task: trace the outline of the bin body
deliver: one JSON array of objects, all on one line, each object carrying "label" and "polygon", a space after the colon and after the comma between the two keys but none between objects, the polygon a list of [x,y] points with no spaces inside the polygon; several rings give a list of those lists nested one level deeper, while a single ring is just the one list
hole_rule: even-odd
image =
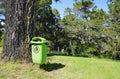
[{"label": "bin body", "polygon": [[[47,47],[46,42],[48,41],[44,40],[45,41],[41,40],[38,42],[34,40],[33,39],[31,43],[32,45],[32,59],[33,63],[40,64],[44,64],[46,61],[46,57],[47,55],[46,56],[47,51]],[[35,37],[34,36],[34,38],[35,38]],[[38,37],[37,36],[37,38],[38,38]],[[41,39],[41,38],[40,37],[40,39]]]}]

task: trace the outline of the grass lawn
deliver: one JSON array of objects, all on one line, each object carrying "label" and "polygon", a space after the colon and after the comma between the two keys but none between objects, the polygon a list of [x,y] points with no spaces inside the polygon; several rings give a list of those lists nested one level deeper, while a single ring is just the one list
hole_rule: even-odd
[{"label": "grass lawn", "polygon": [[2,47],[0,47],[0,54],[2,51]]},{"label": "grass lawn", "polygon": [[120,79],[120,61],[115,61],[107,59],[88,58],[77,57],[63,56],[62,56],[49,56],[48,59],[49,59],[48,64],[44,65],[43,65],[39,67],[39,65],[32,65],[31,63],[27,64],[19,64],[10,62],[8,63],[2,63],[4,62],[0,61],[0,79]]}]

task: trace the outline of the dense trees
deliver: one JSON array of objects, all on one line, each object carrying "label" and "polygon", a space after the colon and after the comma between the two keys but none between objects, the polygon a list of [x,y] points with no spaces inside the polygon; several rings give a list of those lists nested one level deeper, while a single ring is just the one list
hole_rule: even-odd
[{"label": "dense trees", "polygon": [[[119,7],[120,1],[118,0],[113,0],[112,3],[111,3],[107,6],[109,6],[109,11],[110,15],[109,18],[110,16],[109,22],[108,22],[110,27],[112,28],[114,32],[115,32],[117,33],[113,35],[115,36],[112,36],[113,40],[111,44],[113,44],[111,45],[115,47],[113,47],[114,49],[113,53],[115,58],[120,59],[120,15],[119,11],[120,9],[120,5]],[[112,32],[112,34],[113,34],[113,33]]]},{"label": "dense trees", "polygon": [[120,1],[118,0],[114,0],[113,2],[109,3],[108,4],[109,9],[109,13],[107,13],[102,9],[97,9],[97,7],[94,2],[95,1],[89,0],[79,0],[75,2],[73,8],[66,8],[65,11],[65,15],[63,19],[60,18],[60,15],[57,9],[52,9],[50,5],[52,4],[52,0],[38,0],[35,2],[36,0],[4,0],[6,17],[5,36],[3,52],[3,56],[2,57],[8,60],[15,60],[17,59],[29,61],[31,60],[30,41],[33,36],[39,36],[44,37],[50,41],[51,43],[51,47],[50,47],[52,51],[60,51],[63,49],[69,53],[70,54],[76,56],[83,56],[92,57],[90,56],[106,57],[120,59],[120,29],[119,25],[120,25],[119,21],[120,21],[119,13],[120,9],[119,5]]},{"label": "dense trees", "polygon": [[93,56],[104,57],[115,58],[120,59],[120,47],[119,42],[120,44],[119,38],[120,40],[119,33],[120,35],[119,30],[120,30],[119,27],[119,7],[118,5],[120,1],[116,0],[111,3],[108,4],[109,8],[109,13],[107,13],[102,9],[97,9],[97,7],[94,3],[93,1],[85,0],[87,1],[81,0],[83,1],[77,1],[74,5],[73,9],[69,8],[66,8],[65,11],[65,15],[62,21],[65,26],[65,30],[67,31],[68,35],[69,38],[70,36],[69,42],[71,43],[67,46],[71,49],[73,55],[78,56]]},{"label": "dense trees", "polygon": [[57,51],[61,51],[59,50],[61,47],[61,43],[60,43],[63,38],[65,35],[63,29],[60,24],[59,22],[61,18],[60,19],[60,15],[57,9],[53,8],[53,10],[50,5],[51,4],[51,0],[50,2],[46,2],[46,5],[40,6],[41,4],[40,5],[38,1],[38,3],[35,10],[36,10],[35,13],[35,31],[34,29],[35,36],[40,36],[45,38],[51,42],[51,47],[50,47],[51,49]]}]

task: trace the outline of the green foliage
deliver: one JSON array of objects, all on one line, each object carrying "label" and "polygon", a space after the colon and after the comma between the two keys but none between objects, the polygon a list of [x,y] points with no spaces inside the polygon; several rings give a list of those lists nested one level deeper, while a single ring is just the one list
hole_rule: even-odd
[{"label": "green foliage", "polygon": [[52,4],[52,0],[37,0],[38,5],[41,7],[42,7]]},{"label": "green foliage", "polygon": [[[63,19],[61,20],[59,11],[56,9],[52,9],[50,5],[52,4],[52,0],[37,0],[35,7],[35,25],[34,36],[40,36],[45,38],[49,40],[51,43],[50,49],[53,51],[57,51],[59,52],[63,49],[68,52],[68,55],[78,56],[91,57],[93,56],[110,58],[119,59],[120,59],[120,15],[119,10],[120,12],[120,5],[119,7],[120,1],[118,0],[113,0],[113,2],[108,4],[109,9],[109,13],[107,13],[102,9],[98,9],[94,2],[90,0],[79,0],[73,4],[73,8],[69,8],[69,7],[65,9],[65,15]],[[4,41],[0,41],[0,46],[2,46],[2,42]],[[57,1],[59,0],[54,0]],[[0,6],[1,8],[1,4]]]},{"label": "green foliage", "polygon": [[72,14],[72,9],[70,8],[65,8],[64,14],[67,15]]},{"label": "green foliage", "polygon": [[[109,6],[110,13],[105,14],[107,13],[102,9],[97,9],[97,7],[92,1],[86,0],[87,1],[81,0],[83,1],[78,1],[75,3],[73,8],[66,8],[65,11],[65,15],[61,22],[62,22],[63,26],[64,24],[65,26],[64,30],[67,32],[67,36],[66,40],[68,40],[67,47],[70,49],[73,56],[79,56],[90,57],[94,56],[101,57],[109,58],[120,59],[120,41],[117,40],[120,38],[120,26],[119,28],[120,22],[119,24],[120,19],[118,9],[119,11],[119,5],[118,5],[120,1],[117,0],[113,1],[113,3],[108,4]],[[70,42],[72,43],[69,43]]]},{"label": "green foliage", "polygon": [[[54,51],[56,50],[57,51],[61,51],[58,49],[62,49],[62,48],[64,45],[65,40],[64,37],[66,37],[65,31],[63,30],[64,26],[61,24],[60,25],[60,21],[61,17],[60,19],[60,14],[58,10],[54,8],[53,10],[50,5],[51,1],[52,0],[43,1],[45,0],[40,1],[42,0],[39,0],[35,8],[36,8],[35,11],[35,25],[34,36],[38,36],[43,37],[50,41],[51,43],[50,49]],[[43,6],[40,5],[43,4]]]},{"label": "green foliage", "polygon": [[[63,19],[61,20],[59,11],[56,9],[52,9],[50,5],[52,4],[52,0],[37,0],[35,4],[35,25],[34,36],[40,36],[45,38],[51,42],[51,44],[50,49],[54,51],[59,51],[59,52],[63,49],[69,52],[68,54],[75,56],[79,56],[92,57],[92,56],[105,57],[111,58],[120,59],[119,52],[120,45],[118,39],[120,36],[120,29],[119,25],[120,25],[119,21],[120,21],[119,13],[120,9],[119,4],[120,1],[118,0],[114,0],[112,4],[111,2],[109,5],[109,12],[107,15],[106,12],[102,9],[97,9],[97,7],[93,1],[89,0],[79,0],[73,4],[73,8],[69,8],[69,7],[65,9],[65,15]],[[1,40],[0,46],[2,46],[2,42]],[[59,0],[54,0],[57,1]],[[1,4],[0,7],[2,6]]]},{"label": "green foliage", "polygon": [[53,8],[52,11],[52,12],[56,17],[60,17],[60,15],[57,9]]}]

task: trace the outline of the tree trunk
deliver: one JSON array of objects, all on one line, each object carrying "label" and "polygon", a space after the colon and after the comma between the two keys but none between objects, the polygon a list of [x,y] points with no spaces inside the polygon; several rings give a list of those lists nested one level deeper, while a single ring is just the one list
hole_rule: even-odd
[{"label": "tree trunk", "polygon": [[4,0],[5,5],[5,9],[6,13],[5,12],[6,19],[5,34],[4,43],[3,52],[3,56],[1,56],[5,59],[9,61],[10,60],[18,60],[16,59],[20,60],[31,61],[31,57],[30,42],[31,38],[33,34],[33,23],[34,19],[33,17],[34,4],[35,0]]}]

